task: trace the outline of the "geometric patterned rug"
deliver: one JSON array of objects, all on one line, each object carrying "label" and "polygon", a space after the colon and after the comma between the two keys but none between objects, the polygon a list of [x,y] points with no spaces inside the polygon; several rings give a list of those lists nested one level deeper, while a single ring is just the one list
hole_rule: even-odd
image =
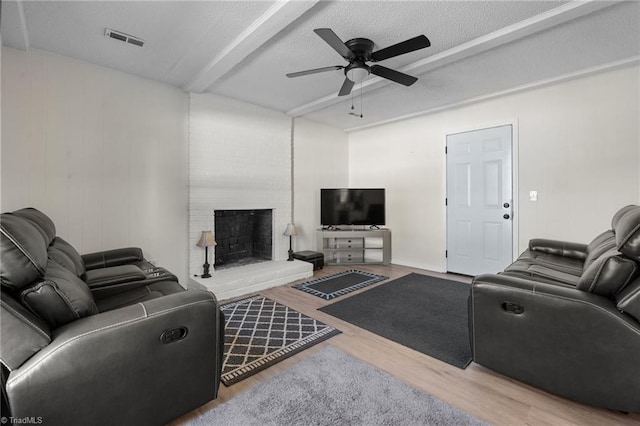
[{"label": "geometric patterned rug", "polygon": [[301,351],[342,332],[334,328],[274,301],[259,295],[222,305],[221,309],[225,316],[225,338],[223,367],[221,380],[227,386],[238,382],[254,374]]},{"label": "geometric patterned rug", "polygon": [[299,284],[292,287],[322,298],[328,300],[341,296],[365,287],[377,282],[387,279],[388,277],[352,269],[347,271],[319,278]]}]

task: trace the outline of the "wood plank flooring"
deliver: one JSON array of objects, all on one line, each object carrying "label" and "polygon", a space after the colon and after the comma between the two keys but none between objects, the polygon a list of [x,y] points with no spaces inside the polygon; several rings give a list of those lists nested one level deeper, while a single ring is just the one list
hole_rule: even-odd
[{"label": "wood plank flooring", "polygon": [[[590,407],[561,398],[503,376],[474,363],[462,370],[381,337],[317,310],[321,307],[340,299],[327,301],[291,287],[294,283],[259,292],[263,295],[340,329],[343,333],[323,342],[230,387],[221,386],[217,399],[172,422],[171,426],[183,425],[186,421],[231,399],[238,394],[274,376],[327,345],[332,345],[365,361],[409,384],[441,399],[489,423],[499,425],[640,425],[640,413],[626,414]],[[354,266],[328,266],[314,273],[315,278],[340,272],[352,268],[387,276],[392,279],[414,272],[469,282],[469,277],[446,275],[402,266],[358,265]],[[388,281],[384,281],[353,293],[359,293]]]}]

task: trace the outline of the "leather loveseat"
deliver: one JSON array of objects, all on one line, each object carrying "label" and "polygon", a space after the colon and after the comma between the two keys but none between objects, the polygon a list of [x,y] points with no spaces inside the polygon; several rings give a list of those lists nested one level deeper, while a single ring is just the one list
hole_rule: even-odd
[{"label": "leather loveseat", "polygon": [[215,398],[219,387],[224,334],[224,320],[214,296],[211,292],[183,288],[173,274],[146,261],[138,248],[118,249],[81,256],[71,245],[58,236],[51,219],[38,210],[28,208],[0,215],[1,264],[0,355],[2,366],[3,417],[28,418],[50,425],[161,425]]},{"label": "leather loveseat", "polygon": [[529,249],[501,273],[474,277],[469,304],[469,320],[471,344],[474,361],[500,373],[578,402],[626,412],[640,412],[640,264],[640,206],[625,206],[612,217],[612,228],[595,237],[588,245],[541,239],[530,240]]}]

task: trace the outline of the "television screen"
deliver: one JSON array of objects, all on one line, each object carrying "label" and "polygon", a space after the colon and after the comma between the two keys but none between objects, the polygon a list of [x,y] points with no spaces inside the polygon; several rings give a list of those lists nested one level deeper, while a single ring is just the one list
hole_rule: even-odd
[{"label": "television screen", "polygon": [[321,225],[326,226],[349,225],[385,225],[385,189],[351,189],[344,188],[340,189],[321,189]]}]

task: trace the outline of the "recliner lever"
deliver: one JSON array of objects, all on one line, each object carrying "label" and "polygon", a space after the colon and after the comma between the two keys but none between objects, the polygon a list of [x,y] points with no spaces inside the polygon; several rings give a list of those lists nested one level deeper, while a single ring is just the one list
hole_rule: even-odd
[{"label": "recliner lever", "polygon": [[510,313],[518,315],[523,313],[524,311],[524,307],[514,302],[513,302],[506,301],[501,304],[502,309],[507,312]]},{"label": "recliner lever", "polygon": [[163,344],[167,344],[179,341],[184,339],[188,334],[188,328],[184,326],[164,331],[161,335],[160,339]]}]

